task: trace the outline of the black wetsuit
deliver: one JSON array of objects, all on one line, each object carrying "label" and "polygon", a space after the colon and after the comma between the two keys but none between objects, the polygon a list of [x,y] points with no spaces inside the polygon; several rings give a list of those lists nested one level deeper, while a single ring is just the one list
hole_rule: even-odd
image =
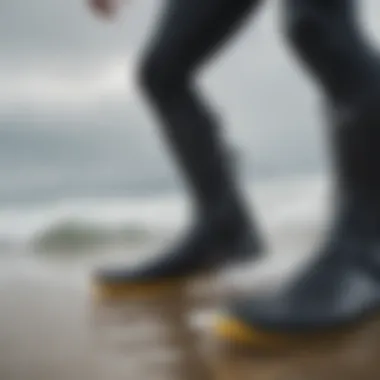
[{"label": "black wetsuit", "polygon": [[260,1],[254,0],[169,0],[165,2],[162,16],[158,23],[158,27],[154,31],[141,63],[140,75],[142,88],[156,111],[160,122],[159,127],[162,128],[164,137],[169,140],[170,145],[188,180],[199,206],[203,209],[215,201],[231,179],[227,149],[224,143],[217,117],[202,97],[196,84],[196,75],[201,66],[237,31],[242,23]]},{"label": "black wetsuit", "polygon": [[[335,223],[318,259],[288,287],[268,298],[253,297],[233,304],[229,309],[228,314],[252,327],[280,330],[321,328],[355,320],[367,312],[372,312],[380,306],[380,263],[378,246],[380,242],[380,181],[378,169],[380,161],[380,79],[380,62],[374,49],[365,41],[358,29],[356,0],[283,0],[285,36],[292,48],[323,90],[337,176],[336,217]],[[250,222],[240,196],[229,160],[228,151],[221,136],[218,122],[200,95],[195,82],[197,71],[237,29],[260,2],[252,0],[167,0],[162,18],[141,64],[141,84],[158,118],[161,129],[183,170],[195,201],[196,219],[188,235],[161,257],[133,270],[128,268],[104,270],[99,272],[98,280],[103,284],[122,284],[149,282],[192,275],[204,269],[210,269],[227,259],[240,257],[242,251],[249,252],[255,258],[260,247],[259,238],[254,223]]]},{"label": "black wetsuit", "polygon": [[98,271],[97,280],[105,286],[109,285],[161,281],[165,279],[192,276],[231,261],[258,257],[262,249],[261,238],[254,221],[249,215],[238,185],[229,147],[224,140],[218,118],[200,94],[196,81],[198,71],[238,29],[243,22],[259,4],[259,0],[167,0],[164,4],[163,12],[141,60],[139,76],[140,85],[147,100],[156,117],[161,133],[174,155],[188,186],[194,206],[193,222],[184,236],[178,238],[176,243],[156,259],[143,264],[137,269],[126,268],[103,270]]},{"label": "black wetsuit", "polygon": [[[221,134],[219,122],[199,92],[196,82],[196,75],[201,65],[205,64],[210,58],[239,28],[258,6],[262,1],[252,0],[167,0],[164,5],[163,15],[158,23],[141,64],[140,76],[143,89],[157,113],[160,122],[159,126],[174,152],[202,209],[214,201],[231,178],[226,157],[226,149]],[[356,104],[372,88],[376,89],[375,78],[379,77],[378,60],[357,31],[357,13],[354,0],[283,0],[285,20],[284,28],[287,39],[308,70],[323,87],[328,101],[349,107]]]},{"label": "black wetsuit", "polygon": [[359,27],[358,0],[285,0],[285,24],[288,40],[303,64],[323,90],[326,118],[328,122],[328,134],[331,138],[332,155],[336,171],[335,216],[327,239],[321,244],[320,251],[315,260],[286,286],[266,297],[255,296],[232,303],[228,312],[229,317],[251,327],[253,331],[286,332],[310,332],[339,327],[356,322],[380,311],[380,89],[380,61],[377,51],[366,39]]}]

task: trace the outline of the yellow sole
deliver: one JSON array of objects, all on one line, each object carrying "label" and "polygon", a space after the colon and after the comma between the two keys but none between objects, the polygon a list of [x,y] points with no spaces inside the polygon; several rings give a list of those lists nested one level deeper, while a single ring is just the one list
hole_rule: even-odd
[{"label": "yellow sole", "polygon": [[279,334],[265,332],[247,325],[239,320],[227,317],[219,316],[214,326],[214,334],[220,339],[226,342],[244,346],[265,347],[275,347],[282,346],[289,343],[290,336]]},{"label": "yellow sole", "polygon": [[282,333],[265,331],[248,325],[236,319],[227,316],[219,316],[217,319],[213,329],[214,335],[223,342],[239,346],[261,349],[282,349],[292,347],[304,346],[305,344],[322,345],[336,341],[349,335],[348,334],[361,326],[343,328],[330,331],[315,333]]},{"label": "yellow sole", "polygon": [[126,299],[132,299],[149,298],[162,296],[181,289],[190,279],[180,278],[179,279],[163,280],[159,282],[149,283],[117,284],[107,284],[94,280],[92,285],[93,295],[95,299],[102,301],[114,301]]}]

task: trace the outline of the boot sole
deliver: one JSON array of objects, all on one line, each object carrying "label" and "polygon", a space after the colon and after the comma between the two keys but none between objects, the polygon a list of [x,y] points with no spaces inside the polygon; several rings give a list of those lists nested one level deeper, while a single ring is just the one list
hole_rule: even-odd
[{"label": "boot sole", "polygon": [[290,343],[294,343],[295,337],[291,337],[290,335],[271,333],[254,328],[236,319],[227,317],[219,316],[213,328],[214,335],[219,339],[225,343],[241,346],[245,346],[261,348],[271,348],[282,347]]},{"label": "boot sole", "polygon": [[358,329],[362,328],[364,324],[370,322],[370,320],[358,322],[354,325],[337,328],[333,330],[314,332],[287,333],[266,331],[252,326],[232,317],[218,316],[213,328],[213,335],[222,342],[235,346],[242,347],[247,347],[262,350],[271,350],[295,348],[300,348],[309,345],[325,345],[333,342],[337,342],[343,338],[347,337]]},{"label": "boot sole", "polygon": [[173,291],[179,289],[192,283],[196,283],[208,279],[220,269],[237,262],[243,262],[251,257],[256,259],[260,256],[247,256],[245,257],[239,257],[226,260],[223,265],[220,265],[212,270],[206,270],[190,276],[167,279],[164,278],[153,282],[117,283],[108,283],[96,278],[92,279],[92,292],[95,299],[103,301],[114,301],[131,298],[140,298],[160,296]]},{"label": "boot sole", "polygon": [[164,280],[148,283],[131,283],[111,284],[103,283],[98,280],[94,280],[92,285],[93,297],[99,301],[115,301],[124,299],[154,297],[169,293],[174,290],[179,289],[185,285],[190,279],[188,278],[177,278],[179,279]]}]

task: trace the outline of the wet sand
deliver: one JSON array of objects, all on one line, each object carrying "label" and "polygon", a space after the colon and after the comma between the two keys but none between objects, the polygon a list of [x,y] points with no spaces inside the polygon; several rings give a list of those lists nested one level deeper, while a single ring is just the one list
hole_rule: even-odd
[{"label": "wet sand", "polygon": [[268,354],[238,350],[218,344],[210,335],[208,327],[215,309],[222,300],[224,293],[219,288],[206,285],[205,290],[198,289],[196,297],[179,288],[175,293],[154,302],[141,301],[105,305],[91,302],[87,276],[82,272],[59,268],[42,270],[41,265],[30,259],[20,258],[18,262],[3,260],[0,281],[0,380],[74,380],[169,379],[193,380],[211,379],[300,380],[378,380],[380,376],[380,320],[369,323],[343,339],[312,348],[305,346],[302,350]]}]

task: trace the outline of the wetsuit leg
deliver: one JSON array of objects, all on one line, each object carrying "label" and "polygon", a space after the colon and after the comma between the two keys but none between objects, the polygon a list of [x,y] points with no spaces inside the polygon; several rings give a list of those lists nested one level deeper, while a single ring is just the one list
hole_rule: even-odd
[{"label": "wetsuit leg", "polygon": [[375,50],[367,41],[360,29],[358,9],[358,2],[354,0],[285,0],[284,19],[287,38],[291,46],[309,72],[313,75],[314,79],[320,83],[329,99],[340,103],[345,102],[353,102],[374,87],[374,79],[379,82],[379,59]]},{"label": "wetsuit leg", "polygon": [[249,342],[255,345],[270,344],[288,344],[303,340],[317,332],[320,338],[327,337],[323,333],[335,331],[376,315],[380,309],[380,263],[379,259],[380,227],[380,60],[375,48],[368,43],[360,30],[355,0],[286,0],[285,26],[290,43],[305,66],[323,88],[326,102],[326,112],[332,144],[332,154],[335,162],[336,176],[336,194],[334,202],[336,214],[332,227],[314,260],[285,287],[271,295],[262,297],[251,297],[233,303],[218,326],[218,332],[231,339]]},{"label": "wetsuit leg", "polygon": [[195,202],[195,219],[186,235],[179,239],[178,243],[156,259],[142,265],[136,269],[126,268],[115,268],[100,270],[95,277],[104,294],[128,294],[131,286],[134,293],[137,285],[143,285],[143,289],[149,289],[151,284],[157,290],[157,283],[168,283],[197,275],[233,260],[240,260],[244,258],[256,258],[261,250],[261,243],[256,224],[248,215],[236,182],[228,151],[220,134],[219,124],[202,97],[196,82],[196,76],[202,64],[206,63],[229,39],[258,4],[259,0],[168,0],[157,30],[154,30],[152,38],[142,60],[139,76],[141,86],[159,122],[162,134],[171,148],[192,192],[192,197]]},{"label": "wetsuit leg", "polygon": [[176,156],[178,162],[185,175],[197,201],[201,204],[201,208],[207,207],[217,199],[222,189],[227,187],[232,178],[226,157],[228,153],[223,141],[219,124],[209,106],[201,96],[196,81],[196,75],[202,64],[207,62],[220,47],[225,44],[248,16],[253,8],[258,5],[259,0],[168,0],[166,8],[143,59],[140,72],[141,84],[160,120],[164,137],[169,140],[169,144]]}]

